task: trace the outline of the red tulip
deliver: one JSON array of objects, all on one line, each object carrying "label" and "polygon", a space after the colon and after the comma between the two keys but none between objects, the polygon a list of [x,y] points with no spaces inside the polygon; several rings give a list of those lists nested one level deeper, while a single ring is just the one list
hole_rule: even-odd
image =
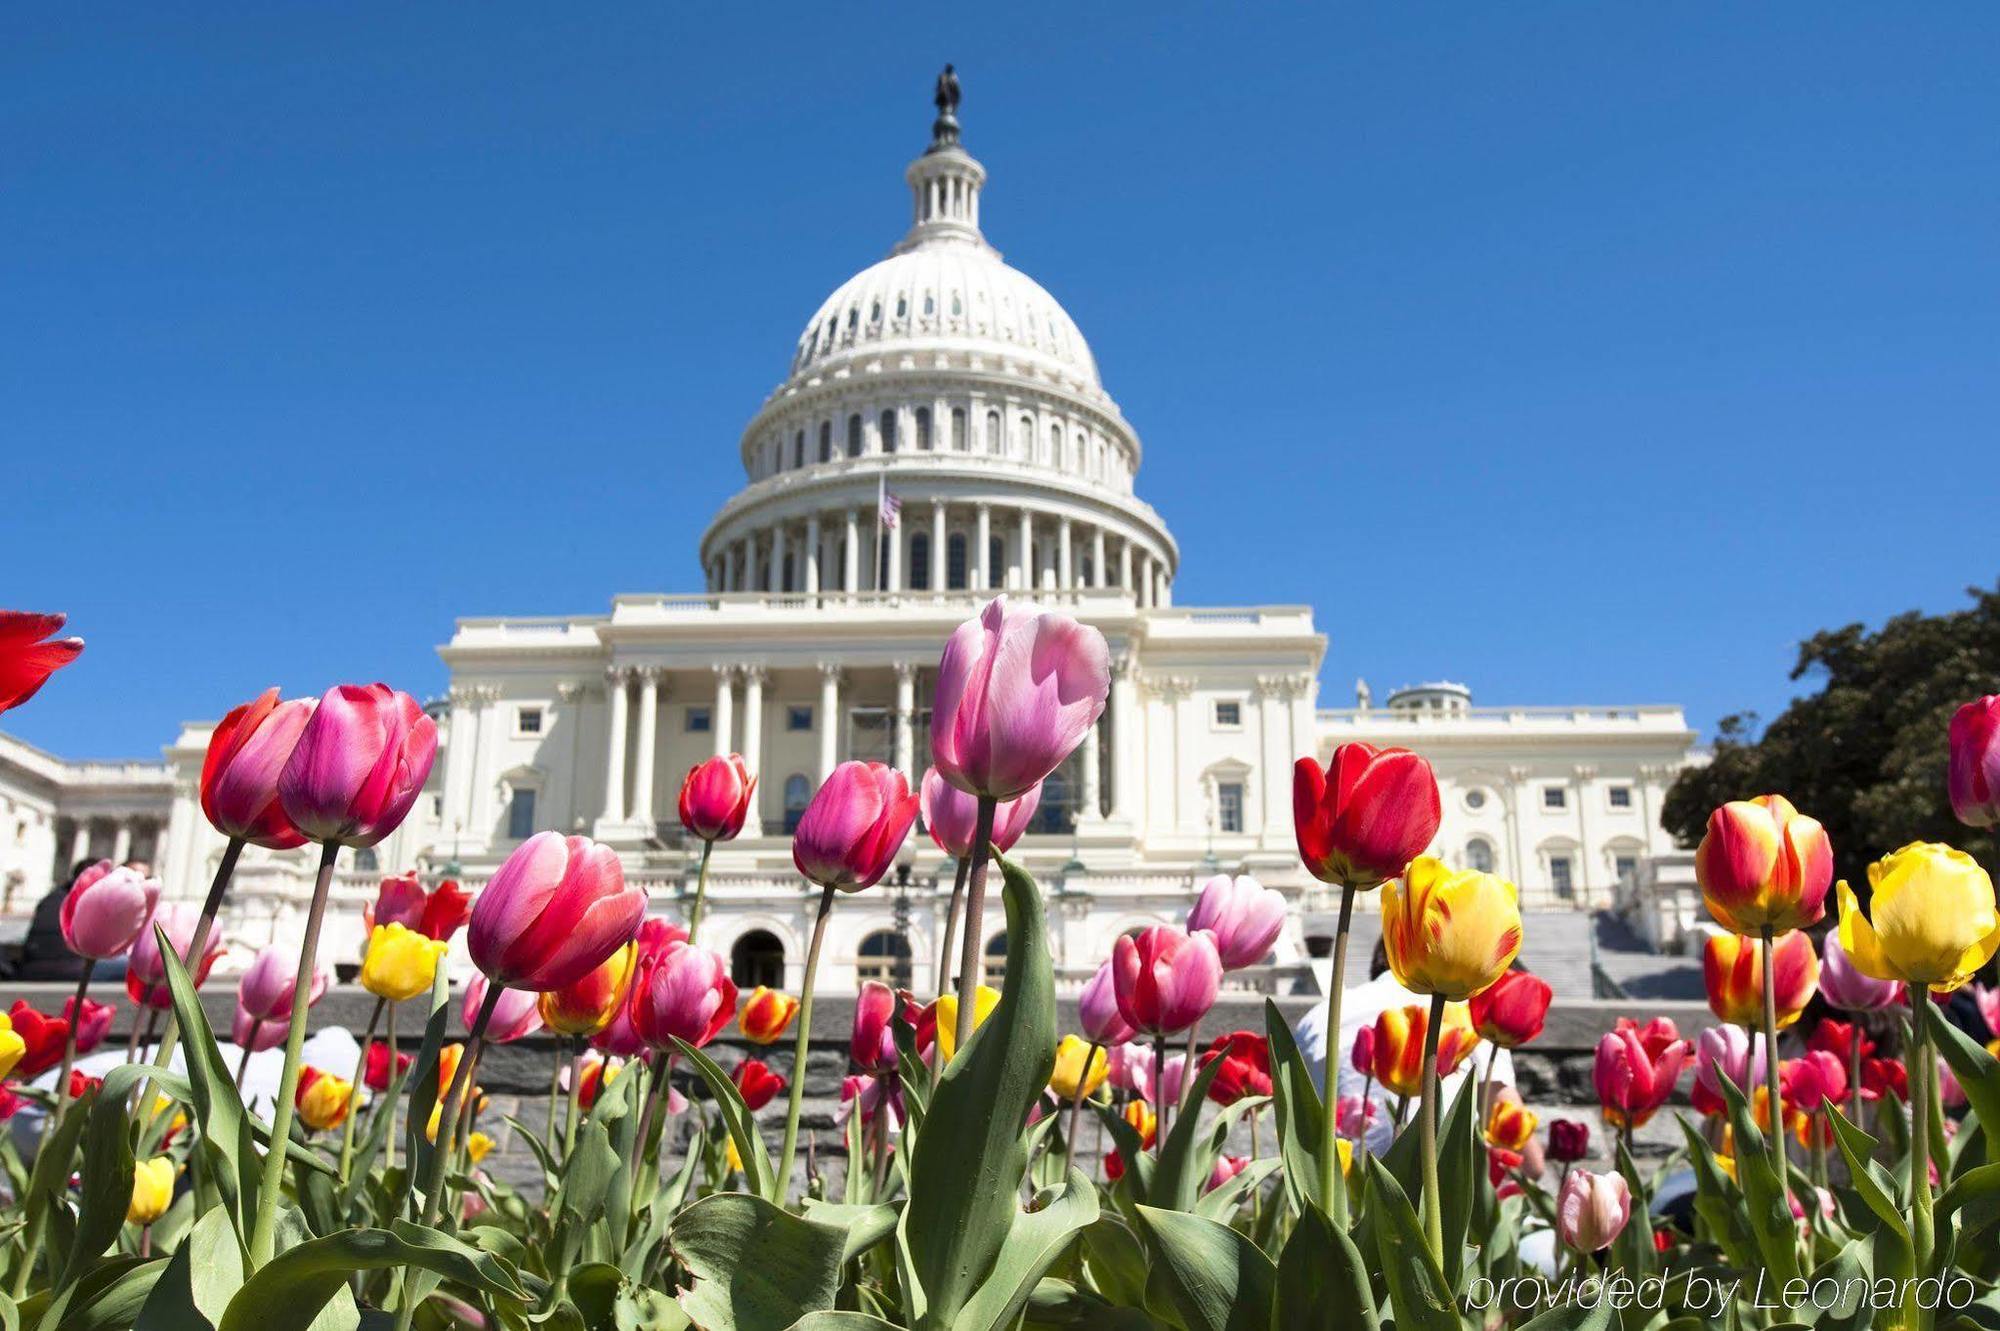
[{"label": "red tulip", "polygon": [[413,1055],[396,1052],[394,1059],[394,1074],[391,1070],[390,1047],[383,1041],[374,1041],[369,1046],[365,1058],[364,1085],[373,1090],[384,1093],[389,1087],[392,1075],[400,1076],[406,1074],[413,1061]]},{"label": "red tulip", "polygon": [[1696,873],[1709,913],[1730,932],[1755,936],[1768,927],[1775,935],[1813,925],[1825,915],[1825,898],[1832,882],[1833,852],[1822,824],[1800,813],[1782,794],[1726,803],[1712,812],[1696,854]]},{"label": "red tulip", "polygon": [[125,954],[144,933],[163,889],[160,883],[131,868],[102,860],[81,871],[60,905],[59,924],[66,944],[81,957],[102,960]]},{"label": "red tulip", "polygon": [[1781,1097],[1799,1110],[1809,1114],[1817,1112],[1827,1104],[1843,1104],[1847,1098],[1847,1075],[1840,1058],[1822,1050],[1809,1050],[1803,1056],[1780,1063]]},{"label": "red tulip", "polygon": [[1553,995],[1552,987],[1538,976],[1524,970],[1509,970],[1492,985],[1468,1000],[1469,1017],[1482,1038],[1498,1046],[1513,1049],[1531,1041],[1541,1035]]},{"label": "red tulip", "polygon": [[772,1072],[761,1060],[745,1059],[733,1071],[732,1080],[748,1109],[753,1112],[764,1108],[778,1094],[785,1090],[788,1084],[785,1078]]},{"label": "red tulip", "polygon": [[1958,709],[1950,722],[1948,734],[1950,754],[1948,784],[1950,802],[1957,819],[1971,827],[2000,826],[2000,694],[1985,696]]},{"label": "red tulip", "polygon": [[29,701],[53,672],[72,662],[84,647],[82,638],[50,639],[66,623],[66,615],[0,610],[0,714]]},{"label": "red tulip", "polygon": [[710,1042],[735,1016],[737,991],[721,958],[707,949],[677,940],[650,961],[642,960],[629,1003],[634,1030],[654,1049],[668,1049],[675,1037],[699,1048]]},{"label": "red tulip", "polygon": [[1854,1040],[1860,1039],[1860,1055],[1865,1058],[1874,1052],[1875,1044],[1866,1035],[1858,1023],[1826,1018],[1817,1023],[1807,1041],[1808,1048],[1829,1052],[1845,1064],[1852,1056]]},{"label": "red tulip", "polygon": [[443,879],[433,890],[425,891],[416,872],[382,879],[375,903],[364,908],[364,921],[369,930],[378,924],[400,923],[406,928],[437,941],[448,941],[471,918],[473,897],[453,879]]},{"label": "red tulip", "polygon": [[1401,874],[1435,837],[1441,820],[1441,802],[1431,765],[1410,751],[1355,742],[1337,746],[1325,770],[1312,757],[1299,758],[1294,769],[1294,809],[1296,842],[1305,867],[1322,881],[1359,889],[1371,889]]},{"label": "red tulip", "polygon": [[1551,1120],[1548,1130],[1548,1154],[1552,1159],[1565,1163],[1573,1163],[1587,1158],[1589,1151],[1590,1132],[1587,1124],[1579,1121],[1564,1119]]},{"label": "red tulip", "polygon": [[644,890],[626,882],[618,856],[607,846],[584,837],[566,837],[550,830],[531,837],[515,850],[487,884],[474,905],[467,941],[473,962],[490,978],[513,989],[544,991],[564,988],[588,975],[633,938],[646,914]]},{"label": "red tulip", "polygon": [[794,864],[809,881],[822,886],[854,893],[873,885],[888,871],[918,812],[918,797],[910,793],[904,775],[884,764],[850,761],[839,764],[817,791],[800,820],[793,841]]},{"label": "red tulip", "polygon": [[86,1074],[81,1068],[71,1068],[68,1084],[68,1098],[72,1101],[80,1100],[86,1093],[102,1088],[103,1078]]},{"label": "red tulip", "polygon": [[899,1065],[899,1052],[895,1042],[891,1023],[897,1010],[897,994],[891,987],[878,981],[870,980],[863,983],[856,1000],[849,1055],[854,1063],[870,1073],[896,1070]]},{"label": "red tulip", "polygon": [[1672,1020],[1658,1017],[1642,1028],[1628,1018],[1619,1018],[1616,1028],[1601,1039],[1596,1051],[1593,1076],[1604,1118],[1613,1126],[1642,1127],[1670,1097],[1693,1055],[1692,1046],[1680,1037]]},{"label": "red tulip", "polygon": [[739,1028],[746,1038],[757,1044],[769,1045],[781,1037],[797,1014],[800,1006],[798,999],[782,992],[759,986],[746,999],[738,1017]]},{"label": "red tulip", "polygon": [[1367,1079],[1375,1076],[1375,1028],[1372,1023],[1361,1026],[1357,1032],[1351,1048],[1350,1060],[1354,1070]]},{"label": "red tulip", "polygon": [[1136,936],[1122,935],[1115,941],[1112,965],[1117,1005],[1128,1026],[1157,1035],[1181,1031],[1194,1024],[1213,1006],[1219,989],[1221,964],[1210,935],[1202,931],[1191,934],[1173,926],[1153,926]]},{"label": "red tulip", "polygon": [[283,812],[308,840],[359,847],[374,846],[403,822],[429,775],[437,749],[436,725],[413,698],[382,684],[338,686],[319,699],[277,781]]},{"label": "red tulip", "polygon": [[226,837],[277,850],[297,847],[307,840],[284,812],[278,793],[278,779],[316,706],[313,699],[280,700],[275,686],[227,713],[212,733],[203,764],[199,788],[202,811],[213,826]]},{"label": "red tulip", "polygon": [[[584,1056],[581,1065],[581,1075],[578,1084],[578,1095],[580,1107],[586,1111],[594,1106],[605,1081],[619,1071],[619,1066],[611,1065],[608,1059],[600,1055],[593,1054]],[[570,1069],[564,1068],[564,1084],[566,1090]]]},{"label": "red tulip", "polygon": [[76,998],[73,996],[65,1000],[62,1012],[63,1020],[76,1026],[76,1054],[80,1056],[91,1052],[103,1041],[114,1019],[115,1008],[111,1005],[84,998],[82,1006],[83,1014],[80,1024],[75,1017]]},{"label": "red tulip", "polygon": [[1266,1038],[1248,1031],[1239,1031],[1218,1037],[1212,1042],[1201,1061],[1202,1068],[1219,1059],[1220,1066],[1208,1090],[1208,1098],[1218,1104],[1231,1106],[1243,1098],[1270,1096],[1272,1091],[1268,1044]]},{"label": "red tulip", "polygon": [[1869,1058],[1864,1060],[1862,1074],[1862,1099],[1871,1101],[1878,1100],[1886,1094],[1906,1102],[1910,1099],[1906,1064],[1898,1059]]},{"label": "red tulip", "polygon": [[1041,611],[1000,595],[952,633],[940,661],[931,721],[932,763],[949,783],[970,794],[1005,800],[1020,797],[1058,768],[1087,736],[1105,708],[1110,682],[1108,647],[1101,631],[1058,613]]},{"label": "red tulip", "polygon": [[[163,930],[176,956],[185,959],[200,918],[200,908],[193,902],[173,902],[158,906],[152,919],[131,948],[125,979],[127,992],[135,1003],[162,1010],[172,1006],[171,991],[166,982],[166,967],[153,926]],[[225,950],[219,931],[211,931],[203,956],[187,959],[190,980],[197,989],[203,984],[214,963]]]},{"label": "red tulip", "polygon": [[13,1032],[22,1038],[26,1050],[15,1066],[14,1073],[23,1082],[31,1081],[41,1073],[55,1067],[62,1061],[69,1034],[69,1022],[63,1018],[47,1016],[32,1008],[22,999],[16,999],[8,1015]]},{"label": "red tulip", "polygon": [[678,805],[679,821],[689,834],[708,842],[733,840],[740,832],[750,807],[757,781],[743,755],[733,753],[708,759],[689,769],[679,793]]},{"label": "red tulip", "polygon": [[[939,849],[955,860],[969,857],[976,832],[978,797],[960,790],[945,779],[935,766],[927,769],[920,783],[920,805],[924,827]],[[1040,802],[1041,788],[1039,782],[1018,797],[997,802],[990,840],[1003,853],[1010,850],[1029,826]]]}]

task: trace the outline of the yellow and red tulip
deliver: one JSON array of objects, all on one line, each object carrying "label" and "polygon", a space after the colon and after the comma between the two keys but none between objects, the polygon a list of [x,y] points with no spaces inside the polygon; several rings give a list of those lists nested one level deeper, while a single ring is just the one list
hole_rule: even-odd
[{"label": "yellow and red tulip", "polygon": [[1439,995],[1460,1003],[1492,985],[1512,964],[1521,947],[1522,927],[1516,887],[1505,879],[1476,870],[1454,870],[1432,856],[1413,860],[1403,877],[1386,885],[1382,904],[1384,945],[1391,968],[1404,987],[1421,994]]},{"label": "yellow and red tulip", "polygon": [[1712,812],[1696,854],[1696,873],[1709,913],[1730,932],[1756,936],[1766,929],[1776,934],[1813,925],[1824,916],[1827,891],[1832,882],[1833,856],[1828,836],[1819,822],[1800,813],[1784,796],[1772,794],[1745,801],[1730,801]]},{"label": "yellow and red tulip", "polygon": [[[1704,949],[1703,971],[1709,1005],[1720,1021],[1746,1026],[1761,1024],[1763,1007],[1763,951],[1760,940],[1736,934],[1711,934]],[[1816,992],[1820,961],[1808,934],[1795,930],[1775,939],[1772,949],[1776,1025],[1781,1029],[1794,1023]]]},{"label": "yellow and red tulip", "polygon": [[[1375,1024],[1373,1068],[1376,1080],[1397,1095],[1414,1097],[1421,1092],[1422,1057],[1429,1024],[1429,1007],[1414,1004],[1381,1012]],[[1440,1078],[1449,1077],[1479,1042],[1464,1003],[1446,1003],[1437,1047],[1437,1073]]]}]

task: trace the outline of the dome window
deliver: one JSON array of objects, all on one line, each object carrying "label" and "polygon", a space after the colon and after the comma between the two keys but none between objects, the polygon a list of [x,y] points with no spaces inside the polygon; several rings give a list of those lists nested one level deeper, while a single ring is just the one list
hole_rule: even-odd
[{"label": "dome window", "polygon": [[879,325],[882,320],[882,308],[880,300],[872,302],[869,322],[871,327]]},{"label": "dome window", "polygon": [[896,413],[892,410],[885,410],[880,414],[878,427],[880,439],[880,451],[885,454],[895,454],[898,445]]},{"label": "dome window", "polygon": [[850,458],[857,458],[861,456],[863,427],[861,414],[855,413],[849,416],[847,426],[846,454]]},{"label": "dome window", "polygon": [[951,309],[951,313],[953,317],[960,317],[963,313],[962,302],[958,293],[954,292],[952,296]]},{"label": "dome window", "polygon": [[931,316],[935,314],[935,302],[933,294],[927,290],[924,296],[924,305],[923,312],[926,317]]},{"label": "dome window", "polygon": [[832,428],[830,421],[822,421],[819,430],[819,444],[818,455],[819,461],[823,463],[832,461],[833,456],[831,432]]},{"label": "dome window", "polygon": [[919,451],[930,451],[933,447],[932,415],[929,408],[920,407],[914,412],[915,439],[916,447]]},{"label": "dome window", "polygon": [[792,465],[795,470],[805,465],[805,431],[801,429],[796,432],[793,444],[793,458]]},{"label": "dome window", "polygon": [[967,416],[964,408],[953,408],[951,415],[951,447],[955,452],[968,452],[969,444],[967,436]]},{"label": "dome window", "polygon": [[906,296],[898,295],[895,316],[898,321],[906,320],[908,313],[908,302]]}]

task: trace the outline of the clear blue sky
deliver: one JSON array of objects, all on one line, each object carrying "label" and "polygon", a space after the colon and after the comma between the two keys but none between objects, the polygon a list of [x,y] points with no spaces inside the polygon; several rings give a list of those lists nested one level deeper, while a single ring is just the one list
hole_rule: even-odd
[{"label": "clear blue sky", "polygon": [[68,755],[144,754],[270,682],[297,693],[374,677],[428,694],[445,679],[435,652],[457,614],[600,612],[615,592],[697,588],[696,535],[741,478],[735,444],[824,293],[887,250],[907,220],[901,168],[926,142],[931,77],[946,58],[963,71],[967,145],[989,166],[988,235],[1074,313],[1148,451],[1139,484],[1183,542],[1182,603],[1311,601],[1331,641],[1323,698],[1446,674],[1491,703],[1681,701],[1704,730],[1728,710],[1781,708],[1796,641],[1820,626],[1962,604],[1961,588],[2000,574],[2000,8],[1971,5],[1338,5],[1273,10],[929,5],[889,6],[9,6],[0,32],[0,603],[68,612],[90,649],[7,727]]}]

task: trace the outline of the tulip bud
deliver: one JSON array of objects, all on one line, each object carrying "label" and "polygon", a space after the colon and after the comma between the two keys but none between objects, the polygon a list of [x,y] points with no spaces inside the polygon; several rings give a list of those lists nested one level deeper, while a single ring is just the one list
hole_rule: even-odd
[{"label": "tulip bud", "polygon": [[1287,919],[1287,905],[1282,893],[1264,887],[1249,875],[1218,874],[1206,881],[1185,925],[1190,932],[1207,931],[1212,935],[1224,970],[1237,970],[1264,962]]},{"label": "tulip bud", "polygon": [[710,1042],[734,1017],[737,991],[721,958],[707,949],[678,940],[642,966],[635,980],[629,1004],[633,1025],[640,1037],[654,1049],[669,1049],[674,1037],[698,1048]]},{"label": "tulip bud", "polygon": [[23,1059],[27,1051],[27,1046],[23,1037],[12,1030],[10,1020],[4,1016],[0,1016],[0,1079],[5,1079]]},{"label": "tulip bud", "polygon": [[[936,1002],[936,1045],[940,1056],[947,1065],[956,1052],[956,1036],[958,1000],[955,992],[941,996]],[[999,991],[985,985],[979,985],[975,992],[972,1028],[976,1032],[997,1005],[1001,996]]]},{"label": "tulip bud", "polygon": [[1121,1045],[1131,1041],[1135,1033],[1123,1017],[1118,1005],[1115,979],[1111,960],[1106,960],[1085,985],[1078,998],[1079,1018],[1083,1033],[1090,1041],[1109,1047]]},{"label": "tulip bud", "polygon": [[732,1081],[750,1111],[754,1113],[769,1104],[777,1095],[785,1090],[788,1084],[785,1078],[772,1072],[763,1062],[755,1059],[746,1059],[738,1064],[732,1075]]},{"label": "tulip bud", "polygon": [[800,819],[793,840],[794,861],[801,874],[816,885],[856,893],[876,883],[889,869],[915,818],[919,802],[901,773],[884,764],[849,761],[838,765],[815,794]]},{"label": "tulip bud", "polygon": [[1149,1101],[1155,1098],[1155,1088],[1153,1082],[1152,1053],[1147,1047],[1140,1044],[1129,1042],[1110,1047],[1108,1051],[1108,1080],[1112,1086]]},{"label": "tulip bud", "polygon": [[[1413,1097],[1421,1093],[1423,1052],[1428,1035],[1429,1005],[1411,1005],[1383,1010],[1375,1024],[1373,1069],[1378,1083],[1398,1095]],[[1437,1074],[1440,1079],[1450,1076],[1479,1042],[1464,1003],[1447,1002],[1437,1045]]]},{"label": "tulip bud", "polygon": [[429,776],[437,748],[436,725],[413,698],[381,684],[338,686],[323,696],[307,721],[277,780],[284,814],[308,840],[359,847],[374,846],[401,825]]},{"label": "tulip bud", "polygon": [[1725,1113],[1727,1105],[1722,1084],[1724,1078],[1746,1095],[1765,1080],[1766,1057],[1762,1035],[1739,1025],[1721,1025],[1707,1028],[1700,1033],[1695,1064],[1695,1080],[1692,1098],[1694,1108],[1705,1117]]},{"label": "tulip bud", "polygon": [[1377,748],[1358,742],[1338,745],[1324,770],[1310,757],[1300,758],[1294,768],[1294,818],[1298,849],[1306,869],[1322,881],[1360,890],[1372,889],[1397,876],[1431,843],[1441,822],[1441,805],[1435,776],[1428,762],[1403,748]]},{"label": "tulip bud", "polygon": [[1755,936],[1768,929],[1775,934],[1807,927],[1824,917],[1826,893],[1832,881],[1833,857],[1829,839],[1820,823],[1800,813],[1786,798],[1776,794],[1723,804],[1712,813],[1696,854],[1696,873],[1709,913],[1730,932]]},{"label": "tulip bud", "polygon": [[396,923],[432,939],[447,941],[469,920],[473,899],[455,880],[445,879],[427,893],[415,872],[383,878],[380,884],[376,901],[364,910],[364,921],[371,929],[378,924]]},{"label": "tulip bud", "polygon": [[1091,730],[1104,710],[1110,686],[1109,650],[1101,631],[1058,613],[1042,611],[1000,595],[952,633],[940,661],[931,721],[932,761],[946,780],[966,793],[1004,800],[1021,796],[1056,770]]},{"label": "tulip bud", "polygon": [[73,661],[85,646],[81,638],[51,639],[66,623],[66,615],[0,610],[0,714],[26,703],[42,686],[52,673]]},{"label": "tulip bud", "polygon": [[[274,946],[263,948],[238,980],[238,1007],[255,1021],[289,1023],[296,989],[297,952]],[[316,1005],[330,983],[331,975],[323,965],[316,965],[311,978],[308,996],[308,1006]]]},{"label": "tulip bud", "polygon": [[1093,1097],[1109,1075],[1109,1060],[1105,1051],[1079,1036],[1071,1034],[1062,1037],[1057,1046],[1055,1066],[1050,1076],[1049,1087],[1064,1102],[1076,1099],[1080,1087],[1083,1097]]},{"label": "tulip bud", "polygon": [[98,1002],[85,997],[82,1003],[82,1017],[77,1018],[77,998],[73,996],[65,1000],[62,1010],[63,1019],[75,1027],[75,1053],[79,1056],[90,1053],[103,1041],[111,1026],[115,1013],[113,1005]]},{"label": "tulip bud", "polygon": [[747,998],[738,1016],[738,1025],[744,1036],[755,1044],[769,1045],[781,1037],[799,1012],[800,1004],[797,998],[759,985]]},{"label": "tulip bud", "polygon": [[1468,1000],[1469,1017],[1482,1038],[1500,1047],[1512,1049],[1532,1041],[1541,1034],[1553,995],[1552,987],[1542,978],[1524,970],[1513,969]]},{"label": "tulip bud", "polygon": [[1221,963],[1210,934],[1154,925],[1135,936],[1122,934],[1115,942],[1112,963],[1115,992],[1121,1015],[1130,1027],[1157,1035],[1181,1031],[1199,1021],[1214,1004],[1219,990]]},{"label": "tulip bud", "polygon": [[[539,1009],[539,995],[535,991],[508,988],[500,991],[484,1032],[485,1040],[503,1045],[525,1037],[541,1029],[542,1021]],[[490,984],[484,976],[476,976],[466,986],[461,1018],[467,1032],[471,1032],[488,995]]]},{"label": "tulip bud", "polygon": [[[1763,985],[1762,947],[1758,940],[1734,934],[1711,934],[1705,946],[1703,970],[1709,1005],[1720,1021],[1746,1026],[1755,1026],[1762,1021]],[[1776,939],[1772,948],[1777,1027],[1784,1028],[1795,1022],[1816,991],[1820,965],[1809,935],[1795,930]]]},{"label": "tulip bud", "polygon": [[136,1162],[133,1175],[133,1186],[126,1217],[127,1222],[143,1227],[151,1224],[164,1215],[172,1203],[177,1168],[172,1157],[163,1155]]},{"label": "tulip bud", "polygon": [[352,1083],[314,1067],[309,1066],[302,1070],[296,1093],[296,1105],[300,1121],[311,1130],[324,1131],[337,1127],[344,1121],[351,1108],[355,1093]]},{"label": "tulip bud", "polygon": [[395,1053],[393,1074],[391,1068],[391,1049],[385,1042],[375,1041],[369,1045],[365,1059],[364,1084],[373,1091],[384,1092],[388,1090],[392,1077],[404,1075],[413,1062],[413,1056],[399,1052]]},{"label": "tulip bud", "polygon": [[1845,1011],[1856,1012],[1880,1010],[1906,1001],[1905,987],[1901,981],[1874,979],[1857,969],[1839,940],[1837,928],[1824,935],[1818,988],[1830,1006]]},{"label": "tulip bud", "polygon": [[1512,1088],[1504,1088],[1494,1097],[1485,1125],[1485,1139],[1489,1145],[1513,1152],[1522,1152],[1532,1139],[1539,1122],[1538,1116],[1526,1107]]},{"label": "tulip bud", "polygon": [[1158,1123],[1156,1113],[1146,1100],[1134,1100],[1127,1103],[1122,1112],[1122,1116],[1138,1135],[1142,1146],[1150,1148],[1156,1140]]},{"label": "tulip bud", "polygon": [[8,1013],[9,1029],[23,1041],[24,1051],[14,1069],[22,1082],[30,1081],[61,1062],[69,1037],[70,1024],[65,1018],[48,1016],[30,1007],[24,999],[17,999]]},{"label": "tulip bud", "polygon": [[125,954],[141,935],[154,910],[162,889],[161,884],[130,868],[102,860],[85,869],[75,880],[60,906],[59,923],[65,942],[70,950],[85,958],[104,960]]},{"label": "tulip bud", "polygon": [[1383,938],[1390,966],[1400,983],[1416,993],[1438,995],[1460,1003],[1492,984],[1511,966],[1521,947],[1522,927],[1515,885],[1495,875],[1474,870],[1454,871],[1435,858],[1421,857],[1412,863],[1404,877],[1387,885],[1383,899]]},{"label": "tulip bud", "polygon": [[1557,1201],[1558,1232],[1563,1241],[1579,1253],[1591,1254],[1609,1247],[1624,1229],[1630,1218],[1632,1202],[1628,1185],[1622,1175],[1614,1172],[1600,1174],[1573,1169],[1564,1182]]},{"label": "tulip bud", "polygon": [[1587,1158],[1589,1153],[1590,1133],[1588,1125],[1580,1121],[1564,1119],[1555,1119],[1550,1123],[1548,1133],[1548,1153],[1550,1158],[1563,1163],[1574,1163]]},{"label": "tulip bud", "polygon": [[[965,859],[970,855],[976,834],[978,797],[956,788],[934,767],[929,767],[921,780],[919,796],[923,825],[939,849],[954,859]],[[1042,788],[1039,782],[1018,797],[997,802],[990,841],[1002,853],[1009,851],[1029,826],[1038,807]]]},{"label": "tulip bud", "polygon": [[1351,1048],[1350,1060],[1354,1070],[1365,1078],[1374,1077],[1375,1045],[1374,1025],[1370,1024],[1359,1027]]},{"label": "tulip bud", "polygon": [[561,1035],[578,1036],[594,1035],[609,1024],[627,998],[638,960],[639,944],[635,939],[614,952],[604,962],[577,981],[558,989],[540,992],[538,1002],[541,1020],[550,1029]]},{"label": "tulip bud", "polygon": [[904,1107],[898,1081],[894,1079],[851,1075],[844,1078],[836,1118],[837,1123],[844,1124],[858,1106],[864,1124],[872,1124],[877,1114],[886,1108],[891,1126],[899,1130],[904,1122]]},{"label": "tulip bud", "polygon": [[1988,962],[2000,946],[2000,910],[1996,910],[1992,878],[1970,855],[1940,843],[1912,843],[1869,865],[1871,900],[1865,913],[1846,882],[1839,884],[1840,944],[1861,972],[1876,979],[1927,985],[1940,994],[1960,987]]},{"label": "tulip bud", "polygon": [[1619,1018],[1615,1028],[1600,1040],[1594,1060],[1593,1079],[1605,1120],[1613,1127],[1642,1127],[1669,1098],[1692,1057],[1692,1048],[1669,1019],[1657,1018],[1642,1028],[1628,1018]]},{"label": "tulip bud", "polygon": [[[586,1111],[593,1107],[603,1085],[616,1076],[621,1066],[613,1063],[599,1053],[586,1054],[581,1063],[581,1075],[578,1084],[578,1096],[579,1106]],[[563,1090],[569,1089],[570,1068],[565,1067],[561,1074]]]},{"label": "tulip bud", "polygon": [[584,837],[566,837],[551,831],[532,836],[512,853],[477,898],[467,934],[472,960],[488,977],[513,989],[541,991],[560,989],[583,978],[632,940],[646,913],[646,894],[636,885],[627,885],[617,854],[607,846]]},{"label": "tulip bud", "polygon": [[898,1008],[896,991],[880,981],[870,980],[863,983],[857,996],[850,1046],[850,1056],[853,1062],[869,1073],[892,1071],[899,1065],[899,1054],[890,1024]]},{"label": "tulip bud", "polygon": [[1780,1068],[1782,1098],[1798,1110],[1808,1114],[1816,1113],[1829,1104],[1843,1103],[1847,1098],[1847,1072],[1837,1057],[1825,1051],[1810,1049],[1798,1058],[1783,1061]]},{"label": "tulip bud", "polygon": [[732,840],[740,833],[752,801],[757,781],[742,754],[732,753],[707,759],[691,768],[684,780],[678,798],[678,814],[681,825],[690,835],[707,842]]},{"label": "tulip bud", "polygon": [[1948,793],[1955,816],[1965,825],[1984,828],[2000,825],[2000,695],[1989,695],[1958,708],[1950,723]]},{"label": "tulip bud", "polygon": [[1251,1162],[1248,1156],[1218,1155],[1208,1178],[1203,1186],[1202,1192],[1211,1192],[1233,1179]]},{"label": "tulip bud", "polygon": [[371,932],[359,977],[360,984],[370,993],[393,1002],[405,1001],[428,992],[433,984],[437,966],[449,948],[446,943],[428,938],[396,923],[375,926]]},{"label": "tulip bud", "polygon": [[278,794],[278,779],[316,706],[313,699],[279,700],[279,690],[274,687],[227,713],[212,733],[204,760],[199,787],[201,810],[213,826],[226,837],[279,851],[303,845],[306,839],[285,813]]},{"label": "tulip bud", "polygon": [[[158,937],[163,932],[177,957],[186,957],[200,920],[200,909],[192,902],[173,902],[158,907],[149,923],[132,945],[125,978],[127,993],[136,1004],[162,1010],[172,1006],[172,996],[166,981],[166,968]],[[202,985],[215,961],[226,951],[218,932],[211,931],[203,955],[187,959],[190,980],[197,989]]]}]

